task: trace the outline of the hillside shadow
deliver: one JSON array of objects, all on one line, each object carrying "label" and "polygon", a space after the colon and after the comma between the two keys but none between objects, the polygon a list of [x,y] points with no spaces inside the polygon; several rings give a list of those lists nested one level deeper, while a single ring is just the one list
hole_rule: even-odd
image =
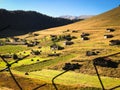
[{"label": "hillside shadow", "polygon": [[[96,72],[97,76],[102,88],[102,90],[106,90],[103,83],[98,70],[97,67],[97,66],[111,68],[118,68],[119,63],[120,65],[120,60],[119,62],[115,62],[111,60],[107,57],[112,56],[119,54],[120,54],[120,52],[118,52],[116,53],[102,57],[95,58],[93,61],[93,65]],[[118,88],[120,88],[120,85],[118,85],[114,87],[107,90],[114,90]]]},{"label": "hillside shadow", "polygon": [[[61,26],[73,23],[73,22],[80,21],[78,20],[71,20],[60,18],[56,18],[52,17],[39,13],[35,11],[22,11],[24,10],[9,11],[4,9],[0,9],[0,29],[3,29],[1,30],[0,31],[0,37],[9,37],[14,36],[23,35],[28,33],[37,31],[50,28]],[[7,28],[2,28],[9,25],[11,27]]]},{"label": "hillside shadow", "polygon": [[[45,29],[52,28],[50,27],[38,27],[40,28],[35,27],[34,29],[32,28],[27,28],[17,29],[19,28],[15,29],[14,28],[12,29],[10,25],[5,25],[5,27],[0,27],[0,38],[3,38],[16,36],[23,35],[31,33]],[[6,27],[8,28],[5,28]]]}]

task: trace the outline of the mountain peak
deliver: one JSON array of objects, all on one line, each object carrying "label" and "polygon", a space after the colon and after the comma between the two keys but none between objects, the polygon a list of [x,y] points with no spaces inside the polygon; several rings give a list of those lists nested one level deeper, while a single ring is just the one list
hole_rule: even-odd
[{"label": "mountain peak", "polygon": [[89,29],[93,29],[93,30],[97,28],[109,28],[118,26],[119,28],[120,24],[120,7],[116,7],[118,8],[113,8],[113,9],[98,15],[92,17],[85,20],[76,22],[71,24],[60,27],[52,28],[47,30],[56,30],[54,31],[61,30],[61,31],[64,30],[68,30],[66,29],[73,30],[82,30],[83,29],[84,30]]},{"label": "mountain peak", "polygon": [[[55,18],[39,13],[35,11],[25,11],[21,10],[9,11],[5,9],[0,9],[0,29],[1,27],[10,26],[9,29],[9,31],[7,30],[3,30],[5,31],[0,32],[0,34],[3,33],[5,35],[11,35],[9,34],[14,35],[14,34],[16,35],[23,34],[39,30],[44,29],[55,27],[64,25],[69,24],[74,22],[74,21],[61,18]],[[14,32],[15,33],[10,33],[8,34],[6,33],[10,31],[10,32]]]},{"label": "mountain peak", "polygon": [[72,20],[73,20],[86,19],[93,17],[95,15],[86,15],[74,16],[68,15],[64,15],[59,17],[62,18]]}]

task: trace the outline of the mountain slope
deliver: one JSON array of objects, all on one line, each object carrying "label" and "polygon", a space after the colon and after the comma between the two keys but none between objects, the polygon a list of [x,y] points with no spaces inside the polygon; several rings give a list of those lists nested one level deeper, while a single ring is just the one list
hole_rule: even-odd
[{"label": "mountain slope", "polygon": [[84,29],[88,29],[93,28],[93,29],[101,27],[107,27],[120,26],[120,7],[116,7],[118,8],[115,8],[109,11],[99,15],[95,16],[94,16],[91,18],[84,20],[80,22],[78,22],[64,26],[56,28],[48,29],[49,30],[56,30],[54,31],[59,30],[74,29],[78,29],[79,30]]},{"label": "mountain slope", "polygon": [[[3,34],[10,35],[14,35],[25,34],[29,32],[32,32],[37,30],[44,29],[52,27],[55,27],[68,24],[70,23],[74,23],[72,22],[74,21],[60,18],[56,18],[50,17],[46,15],[44,15],[40,13],[33,11],[24,11],[20,10],[14,11],[8,11],[4,9],[0,9],[0,27],[4,26],[3,27],[10,25],[8,26],[10,26],[8,30],[5,30]],[[8,32],[12,32],[13,33],[8,33]]]},{"label": "mountain slope", "polygon": [[[62,58],[60,57],[55,58],[54,62],[56,61],[56,64],[51,61],[51,65],[49,62],[49,68],[47,63],[46,66],[50,69],[61,70],[65,64],[66,63],[79,63],[83,62],[82,66],[78,72],[80,72],[86,74],[95,75],[96,72],[95,71],[93,65],[93,61],[94,59],[99,57],[108,56],[108,60],[110,57],[110,60],[115,61],[118,63],[119,63],[120,53],[118,53],[120,50],[120,46],[111,46],[109,41],[112,40],[120,39],[120,17],[119,19],[120,11],[120,7],[114,9],[99,15],[83,21],[60,27],[52,28],[41,31],[35,32],[36,33],[40,35],[38,36],[29,37],[29,35],[20,36],[19,38],[30,40],[32,40],[36,39],[41,40],[41,46],[44,48],[46,48],[42,52],[45,50],[45,54],[47,53],[46,51],[47,49],[49,54],[51,52],[53,51],[48,49],[49,45],[53,43],[57,43],[59,45],[64,47],[64,49],[62,50],[56,50],[56,52],[61,54]],[[107,68],[99,67],[100,75],[105,76],[111,77],[115,77],[119,78],[120,76],[120,63],[118,67],[119,68]],[[65,45],[65,41],[67,41],[60,37],[65,37],[65,35],[68,36],[68,35],[74,37],[76,37],[75,38],[71,40],[73,44],[71,45]],[[87,33],[87,40],[83,40],[83,38],[81,38],[81,34],[84,33],[82,32]],[[109,28],[115,28],[115,31],[113,32],[106,32],[106,28]],[[51,36],[57,35],[57,40],[53,42],[51,39]],[[105,38],[103,37],[107,34],[108,36],[109,34],[114,36],[110,38]],[[88,52],[95,53],[89,56],[88,53]],[[73,56],[71,55],[75,55],[73,58],[69,57],[68,55]],[[27,67],[31,68],[29,67],[31,66],[28,66],[24,67],[25,71]],[[22,68],[20,67],[19,66],[17,70],[19,70]],[[73,32],[73,30],[77,30],[77,32]],[[66,59],[65,56],[68,56],[69,58]],[[40,63],[43,65],[45,65],[45,64]],[[59,62],[57,62],[58,59]],[[37,65],[40,66],[42,65]],[[59,40],[60,39],[62,40]],[[115,54],[116,53],[118,54]],[[64,61],[65,60],[67,61]]]},{"label": "mountain slope", "polygon": [[[18,36],[16,37],[20,40],[26,40],[29,42],[33,42],[37,40],[40,41],[40,44],[36,46],[29,48],[31,47],[24,47],[23,45],[19,46],[22,48],[16,50],[17,47],[13,46],[12,45],[12,49],[8,45],[2,46],[1,47],[1,53],[5,53],[6,51],[5,50],[9,51],[8,53],[13,50],[13,51],[17,53],[18,52],[24,55],[25,54],[31,53],[31,48],[33,52],[33,50],[42,51],[39,56],[36,56],[32,54],[30,54],[30,59],[26,58],[26,59],[19,61],[23,63],[18,62],[18,66],[13,67],[10,69],[14,69],[14,74],[21,76],[23,76],[25,72],[30,72],[31,77],[36,79],[41,76],[41,78],[39,78],[41,81],[45,81],[47,84],[51,82],[52,78],[62,71],[63,67],[65,67],[67,63],[75,64],[80,64],[80,69],[73,70],[64,74],[63,77],[65,74],[65,78],[57,79],[55,80],[56,84],[68,86],[69,86],[70,83],[70,87],[74,85],[77,90],[76,85],[80,90],[82,86],[83,87],[87,88],[91,87],[91,90],[95,89],[94,87],[98,88],[102,88],[97,77],[96,70],[97,67],[100,76],[103,76],[102,81],[105,87],[105,89],[111,90],[114,88],[117,90],[119,90],[120,72],[120,59],[119,61],[120,55],[120,45],[117,45],[111,46],[109,41],[112,40],[119,39],[120,41],[120,17],[119,19],[120,13],[120,7],[114,9],[89,19],[83,21],[60,27],[52,28],[40,31],[35,32],[31,34],[27,34],[22,36]],[[95,68],[93,64],[93,60],[99,57],[103,57],[104,56],[109,56],[104,59],[107,61],[112,61],[116,63],[118,67],[114,68],[111,67],[111,65],[114,66],[111,62],[110,67],[107,63],[107,67],[105,67],[98,66]],[[75,38],[71,40],[74,43],[71,45],[65,45],[65,36],[71,36]],[[57,45],[59,45],[64,48],[63,50],[51,49],[50,48],[52,44]],[[88,40],[83,40],[81,37],[82,32],[87,33]],[[115,32],[106,32],[106,28],[115,28]],[[109,34],[114,36],[110,38],[104,38],[104,34],[105,35]],[[90,77],[87,75],[86,79],[84,75],[89,73]],[[50,38],[55,36],[56,40],[53,41],[54,38]],[[76,75],[78,74],[82,74],[80,73],[84,74],[81,76]],[[87,53],[91,51],[91,55]],[[40,62],[36,62],[36,60],[40,60]],[[6,38],[11,40],[13,38]],[[75,31],[76,30],[78,32],[73,32],[73,30]],[[36,37],[35,34],[39,34]],[[60,54],[60,56],[56,56],[58,54]],[[55,55],[55,56],[48,56],[50,55]],[[35,60],[31,62],[31,59]],[[50,76],[49,73],[53,73]],[[30,87],[30,84],[26,85]],[[91,78],[94,76],[96,78]],[[71,77],[75,77],[73,78],[71,80]],[[105,63],[107,62],[103,62],[101,63]],[[106,76],[108,77],[110,78],[106,78]],[[64,81],[66,82],[64,85]],[[46,79],[49,78],[50,80]],[[26,48],[25,50],[23,49]],[[73,73],[76,72],[78,73]]]}]

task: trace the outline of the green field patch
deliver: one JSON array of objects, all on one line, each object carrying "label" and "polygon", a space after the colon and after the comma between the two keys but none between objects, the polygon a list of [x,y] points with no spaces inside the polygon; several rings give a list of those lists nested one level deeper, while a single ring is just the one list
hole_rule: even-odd
[{"label": "green field patch", "polygon": [[[77,85],[83,85],[93,87],[101,87],[101,86],[97,77],[95,76],[93,76],[85,74],[77,73],[69,71],[70,72],[67,72],[55,79],[55,83],[58,84],[72,85],[76,84]],[[31,72],[30,75],[30,77],[41,79],[46,80],[44,81],[49,81],[49,83],[52,79],[54,77],[64,71],[49,70],[43,69],[45,70],[35,72]],[[120,79],[115,78],[103,77],[102,78],[103,83],[105,87],[105,88],[110,89],[108,88],[112,88],[119,85],[120,83]]]},{"label": "green field patch", "polygon": [[21,71],[31,72],[32,71],[38,71],[44,68],[48,68],[46,67],[52,66],[61,62],[64,62],[69,60],[75,57],[77,55],[73,54],[69,54],[69,55],[57,57],[57,58],[43,61],[32,64],[28,65],[24,65],[17,67],[13,68],[16,70]]},{"label": "green field patch", "polygon": [[[43,61],[48,60],[48,58],[45,58],[36,57],[32,58],[26,59],[21,60],[11,66],[13,67],[22,66],[20,65],[24,66],[22,65],[28,65],[32,64]],[[11,63],[14,62],[13,60]]]},{"label": "green field patch", "polygon": [[50,52],[50,47],[48,46],[44,47],[46,46],[44,46],[41,48],[42,52],[46,52],[46,53]]},{"label": "green field patch", "polygon": [[5,67],[6,69],[6,63],[2,61],[0,63],[0,70],[4,69]]},{"label": "green field patch", "polygon": [[20,51],[27,50],[27,47],[20,45],[7,45],[3,46],[0,46],[0,53],[16,53]]},{"label": "green field patch", "polygon": [[[72,71],[69,71],[65,73],[56,78],[54,81],[56,84],[67,85],[76,86],[80,86],[80,87],[82,86],[85,87],[83,86],[88,87],[94,87],[101,88],[100,82],[99,81],[97,77],[98,76],[93,75],[95,76],[80,73],[76,73]],[[63,72],[63,71],[52,70],[42,69],[41,71],[29,72],[29,76],[28,74],[26,77],[25,72],[14,71],[14,73],[28,78],[33,78],[38,79],[44,81],[48,83],[52,83],[52,79],[57,75]],[[116,78],[105,77],[101,77],[103,83],[105,87],[105,89],[106,89],[110,90],[109,89],[119,85],[120,83],[120,79]],[[119,88],[114,89],[117,90],[119,90]]]},{"label": "green field patch", "polygon": [[19,55],[29,55],[30,54],[30,50],[26,51],[28,50],[24,51],[23,51],[16,53]]},{"label": "green field patch", "polygon": [[[21,60],[16,63],[14,63],[16,61],[14,60],[8,62],[9,64],[13,63],[12,66],[11,65],[12,68],[20,66],[34,64],[35,63],[44,61],[49,59],[50,58],[45,58],[36,57],[32,58],[26,59]],[[0,68],[2,69],[6,68],[6,63],[2,61],[0,63]]]}]

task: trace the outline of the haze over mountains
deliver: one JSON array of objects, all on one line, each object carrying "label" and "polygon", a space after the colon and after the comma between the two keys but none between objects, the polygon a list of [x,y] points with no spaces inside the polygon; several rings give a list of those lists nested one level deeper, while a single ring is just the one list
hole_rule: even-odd
[{"label": "haze over mountains", "polygon": [[[57,32],[58,30],[77,29],[79,30],[80,29],[98,28],[101,27],[120,26],[120,7],[116,7],[118,8],[115,8],[111,10],[106,12],[99,15],[94,16],[85,20],[76,22],[77,23],[73,23],[73,21],[59,18],[55,18],[44,15],[36,12],[30,11],[14,11],[0,10],[0,20],[1,26],[4,22],[6,26],[7,25],[10,25],[10,28],[4,31],[0,32],[1,36],[8,35],[6,36],[18,35],[27,34],[25,33],[32,32],[38,30],[45,30],[43,29],[51,30],[55,30]],[[61,26],[62,27],[57,27],[57,26]],[[74,24],[69,24],[72,23]],[[65,25],[68,24],[70,25]],[[56,28],[51,28],[54,27]]]},{"label": "haze over mountains", "polygon": [[87,15],[75,16],[68,15],[64,15],[59,17],[62,18],[72,20],[76,20],[87,19],[92,17],[96,15]]},{"label": "haze over mountains", "polygon": [[6,35],[10,36],[14,35],[18,35],[25,34],[29,32],[32,32],[37,30],[46,29],[48,28],[60,26],[72,23],[75,21],[61,18],[54,18],[40,13],[33,11],[24,11],[20,10],[14,11],[9,11],[4,9],[0,9],[0,28],[5,28],[3,27],[11,26],[8,29],[1,32],[0,33],[3,35],[1,36]]},{"label": "haze over mountains", "polygon": [[97,28],[108,27],[120,26],[120,7],[116,7],[118,8],[115,8],[111,10],[101,14],[97,15],[85,20],[81,21],[71,24],[60,27],[56,28],[58,27],[49,29],[47,30],[65,30],[69,29],[73,30],[78,29],[76,30],[85,29],[89,29],[94,28],[92,29],[96,28],[95,29]]}]

